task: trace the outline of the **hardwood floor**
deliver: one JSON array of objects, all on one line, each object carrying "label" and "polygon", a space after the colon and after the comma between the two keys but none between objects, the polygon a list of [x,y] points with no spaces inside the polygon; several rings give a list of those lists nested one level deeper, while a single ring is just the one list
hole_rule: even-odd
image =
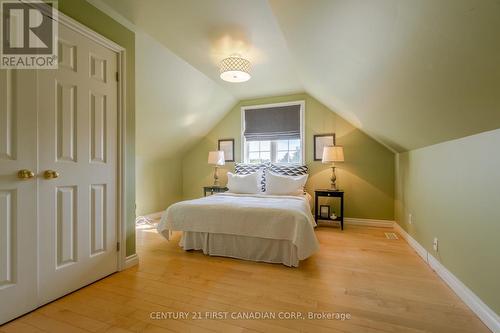
[{"label": "hardwood floor", "polygon": [[[179,234],[169,243],[153,230],[139,230],[137,242],[140,265],[106,278],[0,327],[0,332],[244,332],[438,332],[490,332],[481,322],[413,251],[403,240],[387,240],[384,234],[388,229],[348,226],[342,233],[338,228],[321,227],[316,230],[321,244],[321,251],[304,262],[296,269],[274,264],[256,263],[233,259],[206,256],[198,252],[185,252],[178,247]],[[208,319],[195,320],[190,313],[188,319],[151,319],[151,313],[155,316],[177,311],[194,312],[229,312],[228,317],[240,311],[248,315],[260,315],[267,311],[277,316],[294,312],[309,313],[348,313],[352,318],[348,320],[271,319],[267,320],[233,319],[229,318],[224,320]]]}]

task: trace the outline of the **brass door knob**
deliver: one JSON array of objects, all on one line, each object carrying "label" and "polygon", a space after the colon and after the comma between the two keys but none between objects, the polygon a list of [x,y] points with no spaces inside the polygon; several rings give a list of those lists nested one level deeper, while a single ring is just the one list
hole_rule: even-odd
[{"label": "brass door knob", "polygon": [[29,179],[34,178],[35,174],[31,170],[25,169],[23,169],[18,171],[17,176],[20,179],[25,180]]},{"label": "brass door knob", "polygon": [[54,179],[59,177],[59,173],[55,171],[51,170],[46,170],[44,173],[44,178],[47,179]]}]

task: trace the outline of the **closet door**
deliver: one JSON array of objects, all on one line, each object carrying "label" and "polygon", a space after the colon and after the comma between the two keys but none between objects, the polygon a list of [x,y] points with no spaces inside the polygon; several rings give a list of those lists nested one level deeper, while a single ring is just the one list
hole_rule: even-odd
[{"label": "closet door", "polygon": [[39,71],[38,76],[39,132],[39,166],[41,175],[39,185],[39,294],[41,305],[117,271],[117,230],[116,207],[117,153],[117,83],[115,74],[117,70],[117,54],[60,23],[59,28],[59,70]]},{"label": "closet door", "polygon": [[37,130],[35,96],[35,72],[30,70],[2,70],[0,72],[0,324],[12,319],[35,308],[37,304],[37,247],[36,184],[36,136]]}]

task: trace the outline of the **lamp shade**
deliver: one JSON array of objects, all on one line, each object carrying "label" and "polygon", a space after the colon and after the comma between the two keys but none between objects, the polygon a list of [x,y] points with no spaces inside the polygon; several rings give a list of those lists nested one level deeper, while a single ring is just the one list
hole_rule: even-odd
[{"label": "lamp shade", "polygon": [[225,160],[224,153],[223,151],[210,151],[208,155],[208,164],[212,165],[221,166],[225,164]]},{"label": "lamp shade", "polygon": [[251,65],[249,61],[236,54],[222,60],[220,64],[220,78],[225,81],[230,82],[243,82],[248,81],[251,77],[250,73]]},{"label": "lamp shade", "polygon": [[323,163],[342,162],[344,161],[344,156],[343,147],[339,146],[325,146],[323,150],[322,161]]}]

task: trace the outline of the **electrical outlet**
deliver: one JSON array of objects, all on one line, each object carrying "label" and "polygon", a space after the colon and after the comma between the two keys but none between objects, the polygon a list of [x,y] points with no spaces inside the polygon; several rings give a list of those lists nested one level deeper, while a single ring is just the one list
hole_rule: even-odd
[{"label": "electrical outlet", "polygon": [[411,212],[408,216],[408,222],[409,224],[413,224],[413,218]]},{"label": "electrical outlet", "polygon": [[438,238],[436,238],[438,237],[434,238],[433,243],[433,248],[435,252],[438,252]]}]

